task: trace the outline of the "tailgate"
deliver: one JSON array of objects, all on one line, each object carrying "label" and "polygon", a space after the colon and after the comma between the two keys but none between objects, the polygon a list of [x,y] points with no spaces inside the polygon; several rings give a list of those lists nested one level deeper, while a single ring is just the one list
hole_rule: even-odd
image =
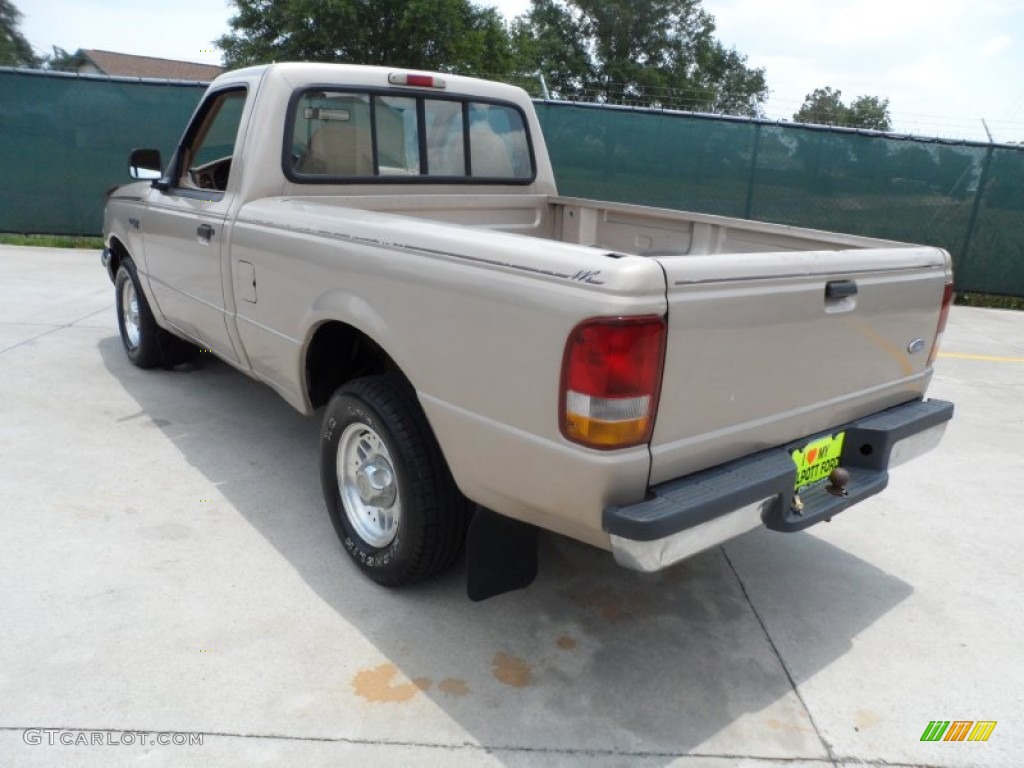
[{"label": "tailgate", "polygon": [[898,404],[922,397],[932,374],[926,363],[936,332],[944,286],[950,274],[949,255],[941,249],[911,246],[857,250],[658,257],[667,277],[668,331],[663,385],[652,441],[652,485],[755,452],[786,443]]}]

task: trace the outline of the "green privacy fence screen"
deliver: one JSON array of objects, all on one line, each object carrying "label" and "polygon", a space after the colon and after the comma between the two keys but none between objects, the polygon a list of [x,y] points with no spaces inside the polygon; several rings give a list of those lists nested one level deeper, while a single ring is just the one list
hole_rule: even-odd
[{"label": "green privacy fence screen", "polygon": [[135,147],[158,147],[167,159],[205,88],[205,84],[111,79],[16,70],[0,70],[0,232],[94,235],[102,230],[103,195],[110,187],[130,181],[127,174],[129,153]]},{"label": "green privacy fence screen", "polygon": [[605,199],[712,213],[940,246],[954,255],[958,290],[1024,296],[1024,147],[887,136],[790,124],[546,102],[537,105],[561,194]]},{"label": "green privacy fence screen", "polygon": [[[561,194],[677,208],[942,246],[954,255],[958,290],[1024,296],[1024,147],[862,134],[853,131],[698,115],[539,101],[537,105]],[[202,84],[131,81],[0,70],[0,231],[95,235],[102,227],[102,196],[109,187],[126,181],[127,155],[133,147],[158,146],[167,158],[202,93]]]}]

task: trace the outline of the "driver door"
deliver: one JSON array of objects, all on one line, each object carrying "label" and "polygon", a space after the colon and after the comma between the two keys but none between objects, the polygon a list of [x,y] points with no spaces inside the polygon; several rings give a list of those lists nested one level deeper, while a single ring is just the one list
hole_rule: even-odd
[{"label": "driver door", "polygon": [[232,87],[209,94],[190,125],[163,182],[150,190],[143,225],[143,238],[149,282],[155,300],[166,321],[184,335],[237,363],[239,358],[228,331],[222,280],[222,250],[224,246],[225,224],[236,184],[232,183],[231,162],[240,133],[247,92],[245,88]]}]

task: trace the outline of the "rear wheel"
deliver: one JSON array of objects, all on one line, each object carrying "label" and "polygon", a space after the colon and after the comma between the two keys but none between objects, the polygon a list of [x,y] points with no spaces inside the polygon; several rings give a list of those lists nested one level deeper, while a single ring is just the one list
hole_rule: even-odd
[{"label": "rear wheel", "polygon": [[340,388],[326,408],[322,429],[321,476],[324,495],[333,524],[347,552],[366,575],[384,586],[404,586],[438,575],[452,565],[462,550],[471,506],[458,490],[411,386],[399,375],[385,375],[359,379]]}]

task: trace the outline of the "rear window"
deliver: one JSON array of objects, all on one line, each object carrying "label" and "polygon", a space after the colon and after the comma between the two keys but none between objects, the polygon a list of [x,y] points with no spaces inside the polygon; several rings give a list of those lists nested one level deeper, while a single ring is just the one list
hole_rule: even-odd
[{"label": "rear window", "polygon": [[327,89],[306,89],[293,98],[289,114],[284,167],[286,177],[299,182],[374,181],[492,183],[530,183],[535,177],[534,158],[524,116],[518,108],[510,104],[406,94],[346,91]]}]

